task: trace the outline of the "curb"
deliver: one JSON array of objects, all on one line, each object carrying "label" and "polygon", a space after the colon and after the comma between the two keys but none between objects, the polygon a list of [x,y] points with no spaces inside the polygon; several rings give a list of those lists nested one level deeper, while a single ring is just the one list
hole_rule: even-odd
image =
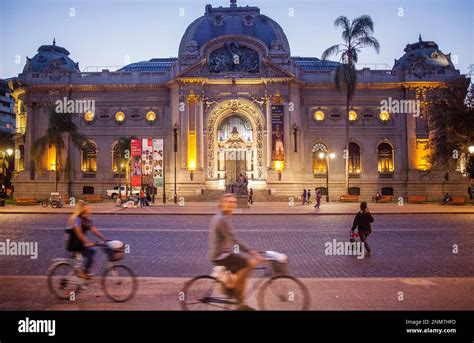
[{"label": "curb", "polygon": [[[200,215],[205,216],[211,216],[216,213],[196,212],[146,212],[142,213],[118,212],[107,213],[105,212],[94,212],[93,216],[102,215],[136,215],[134,216],[143,215],[189,215],[196,216]],[[344,215],[353,215],[357,212],[344,212],[322,213],[307,212],[295,213],[281,213],[267,212],[257,213],[253,212],[249,213],[241,212],[234,212],[233,216],[246,215],[267,215],[288,216],[307,215],[321,216]],[[474,215],[474,212],[435,212],[370,212],[375,215],[445,215],[449,214],[456,215]],[[0,214],[12,214],[35,215],[45,214],[68,215],[72,212],[20,212],[10,211],[6,212],[0,211]]]}]

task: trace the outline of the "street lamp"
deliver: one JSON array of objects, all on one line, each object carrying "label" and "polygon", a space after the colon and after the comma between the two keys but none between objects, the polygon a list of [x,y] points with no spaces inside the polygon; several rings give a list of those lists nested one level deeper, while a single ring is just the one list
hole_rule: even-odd
[{"label": "street lamp", "polygon": [[278,173],[278,180],[281,181],[282,173],[283,168],[284,170],[284,161],[280,160],[275,160],[274,163],[274,167],[275,169]]},{"label": "street lamp", "polygon": [[325,159],[326,161],[326,202],[329,202],[329,161],[330,159],[334,159],[336,156],[337,155],[333,152],[319,152],[319,154],[318,155],[320,159]]},{"label": "street lamp", "polygon": [[190,173],[190,180],[193,181],[194,173],[196,169],[196,161],[194,160],[190,160],[188,165],[188,169]]},{"label": "street lamp", "polygon": [[121,175],[123,170],[124,164],[122,163],[120,163],[119,176],[119,198],[121,198]]},{"label": "street lamp", "polygon": [[173,129],[174,135],[174,204],[177,204],[178,197],[177,196],[177,160],[178,144],[177,139],[178,141],[178,126],[176,122]]},{"label": "street lamp", "polygon": [[468,149],[470,153],[470,154],[474,154],[474,145],[472,145],[468,147]]}]

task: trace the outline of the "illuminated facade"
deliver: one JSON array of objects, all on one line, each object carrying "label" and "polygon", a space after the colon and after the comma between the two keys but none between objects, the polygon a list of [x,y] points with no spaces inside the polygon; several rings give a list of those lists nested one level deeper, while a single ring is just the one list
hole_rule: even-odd
[{"label": "illuminated facade", "polygon": [[[95,112],[88,110],[76,117],[78,129],[90,139],[81,150],[71,149],[74,171],[70,187],[74,196],[80,196],[84,191],[105,194],[105,190],[117,185],[120,171],[120,155],[116,145],[119,137],[164,138],[164,161],[167,198],[173,199],[174,169],[174,129],[177,129],[178,142],[176,179],[179,196],[197,195],[204,190],[222,190],[242,172],[247,175],[254,190],[269,190],[273,193],[299,196],[303,188],[325,187],[326,163],[330,163],[329,183],[333,198],[345,193],[345,96],[335,90],[333,82],[337,62],[322,61],[314,57],[295,57],[291,55],[289,43],[282,28],[255,7],[240,7],[233,3],[228,7],[206,6],[205,14],[190,24],[182,37],[177,58],[157,58],[128,65],[116,71],[82,72],[65,49],[54,44],[41,46],[35,56],[27,61],[23,72],[11,82],[16,103],[17,128],[17,169],[14,181],[16,196],[49,194],[54,178],[50,151],[44,165],[33,167],[30,151],[31,145],[47,128],[48,106],[58,99],[95,100]],[[405,53],[390,70],[358,69],[358,86],[349,115],[350,122],[349,171],[351,192],[360,194],[360,199],[368,199],[377,191],[396,196],[411,194],[426,194],[432,199],[442,198],[443,191],[463,195],[466,181],[460,173],[451,173],[447,181],[443,172],[429,171],[429,151],[428,106],[432,98],[441,96],[448,83],[463,76],[455,68],[448,54],[442,53],[434,42],[420,39],[406,46]],[[407,100],[416,100],[420,107],[405,107]],[[65,194],[68,189],[67,182],[61,179],[60,190]],[[381,101],[391,102],[390,110],[381,109]],[[331,152],[335,158],[329,161],[319,156]]]}]

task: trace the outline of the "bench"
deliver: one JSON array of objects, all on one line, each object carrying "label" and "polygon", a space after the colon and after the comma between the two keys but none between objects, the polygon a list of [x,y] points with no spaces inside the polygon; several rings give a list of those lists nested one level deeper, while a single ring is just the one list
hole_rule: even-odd
[{"label": "bench", "polygon": [[382,195],[378,202],[381,203],[391,203],[392,201],[392,196],[388,195]]},{"label": "bench", "polygon": [[358,202],[358,196],[356,195],[341,195],[340,198],[340,202]]},{"label": "bench", "polygon": [[465,197],[461,196],[452,196],[452,200],[448,202],[448,205],[464,205],[466,202]]},{"label": "bench", "polygon": [[86,202],[103,202],[103,197],[100,195],[84,195],[83,200]]},{"label": "bench", "polygon": [[428,202],[427,201],[427,196],[415,195],[409,195],[407,198],[407,203],[414,203],[419,204]]},{"label": "bench", "polygon": [[15,199],[15,204],[18,205],[35,205],[39,202],[38,201],[36,198],[31,197],[21,197]]}]

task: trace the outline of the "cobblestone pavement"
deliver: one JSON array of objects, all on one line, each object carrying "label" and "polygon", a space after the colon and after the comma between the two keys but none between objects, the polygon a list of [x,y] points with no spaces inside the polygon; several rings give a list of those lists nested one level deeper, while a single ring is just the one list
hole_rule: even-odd
[{"label": "cobblestone pavement", "polygon": [[[429,310],[433,311],[442,310],[474,310],[474,304],[474,278],[443,278],[307,278],[301,279],[309,290],[310,296],[310,310]],[[179,294],[187,278],[164,278],[140,277],[138,291],[134,298],[124,303],[116,303],[107,298],[97,282],[91,284],[84,290],[78,294],[75,301],[59,300],[52,295],[45,286],[47,279],[43,276],[0,276],[0,310],[58,310],[62,311],[93,310],[180,310]],[[255,292],[247,299],[250,306],[257,307]],[[403,292],[403,299],[399,296]]]},{"label": "cobblestone pavement", "polygon": [[[325,242],[347,241],[353,217],[348,215],[313,216],[309,215],[287,216],[255,215],[250,216],[240,215],[233,218],[234,229],[239,237],[257,250],[273,250],[285,253],[289,256],[291,274],[301,277],[474,277],[474,215],[470,214],[409,214],[397,215],[376,215],[370,242],[375,254],[368,258],[358,259],[354,256],[325,256]],[[209,272],[210,264],[207,259],[209,222],[211,217],[204,215],[155,216],[133,215],[123,216],[102,215],[93,217],[95,225],[103,231],[107,237],[121,240],[130,245],[131,250],[124,261],[141,276],[162,277],[187,277]],[[0,256],[0,275],[44,275],[52,258],[64,256],[63,233],[67,219],[67,214],[41,215],[0,214],[0,243],[8,240],[38,242],[39,255],[36,260],[23,256]],[[104,257],[98,252],[95,267],[96,273],[103,265]],[[453,245],[457,245],[459,252],[453,253]]]}]

